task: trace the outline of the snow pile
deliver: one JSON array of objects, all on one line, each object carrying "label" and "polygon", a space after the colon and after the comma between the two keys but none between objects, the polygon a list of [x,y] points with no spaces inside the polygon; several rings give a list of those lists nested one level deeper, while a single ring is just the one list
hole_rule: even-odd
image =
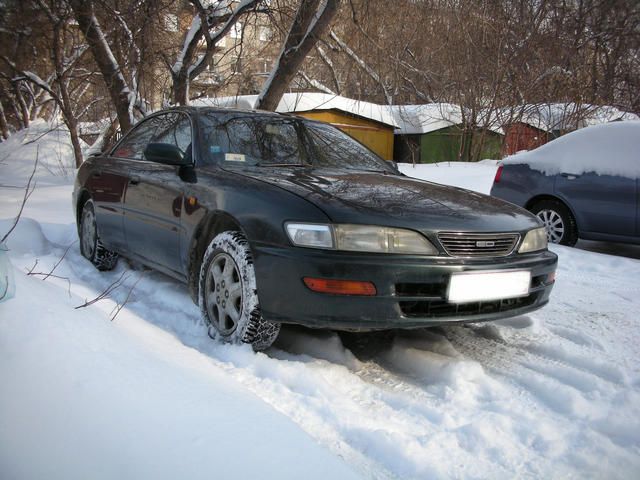
[{"label": "snow pile", "polygon": [[589,172],[594,172],[600,175],[612,175],[626,177],[634,179],[640,178],[640,160],[638,154],[640,150],[640,122],[614,122],[585,128],[560,137],[532,151],[520,153],[506,158],[502,163],[507,164],[527,164],[533,169],[540,171],[547,175],[553,175],[561,173],[569,173],[578,175]]},{"label": "snow pile", "polygon": [[399,171],[408,176],[436,183],[445,184],[476,191],[480,193],[489,194],[493,185],[493,181],[497,168],[496,161],[490,160],[479,162],[445,162],[429,164],[398,164]]},{"label": "snow pile", "polygon": [[[50,182],[41,171],[9,250],[18,289],[15,297],[0,306],[0,478],[280,478],[579,478],[633,479],[640,470],[640,334],[638,327],[640,261],[552,246],[560,258],[557,283],[548,306],[534,314],[472,327],[452,326],[403,332],[372,360],[360,360],[331,332],[285,327],[279,339],[266,353],[254,354],[251,349],[211,342],[185,286],[157,272],[142,270],[122,258],[114,272],[99,273],[80,255],[70,201],[71,181]],[[440,180],[467,178],[467,186],[479,190],[494,177],[495,165],[454,163],[417,169],[441,174]],[[17,212],[16,189],[0,188],[0,233]],[[85,308],[73,308],[95,297],[123,276],[122,285],[108,298]],[[3,171],[15,183],[22,177],[10,168]],[[114,307],[128,301],[112,322]],[[55,276],[25,274],[52,271]],[[0,144],[0,156],[8,153]]]},{"label": "snow pile", "polygon": [[37,153],[38,157],[37,174],[45,177],[66,176],[73,174],[75,170],[75,163],[72,146],[68,130],[64,124],[52,124],[40,119],[32,122],[29,128],[17,132],[4,142],[0,143],[0,178],[14,177],[18,175],[27,177],[33,171]]}]

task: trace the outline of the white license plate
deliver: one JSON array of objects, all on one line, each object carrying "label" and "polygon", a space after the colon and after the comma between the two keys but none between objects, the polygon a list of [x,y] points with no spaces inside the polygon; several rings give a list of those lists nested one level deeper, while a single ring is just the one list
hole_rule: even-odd
[{"label": "white license plate", "polygon": [[481,301],[489,301],[501,299],[515,298],[528,295],[531,278],[531,271],[522,270],[518,271],[479,272],[463,273],[455,273],[451,275],[447,296],[449,302],[454,303],[461,303]]}]

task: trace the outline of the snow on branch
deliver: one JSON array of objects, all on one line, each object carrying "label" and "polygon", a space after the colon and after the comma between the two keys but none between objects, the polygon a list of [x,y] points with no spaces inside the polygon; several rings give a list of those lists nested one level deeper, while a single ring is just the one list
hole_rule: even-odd
[{"label": "snow on branch", "polygon": [[192,48],[192,45],[197,36],[201,31],[201,21],[200,16],[196,15],[193,19],[191,25],[183,43],[183,46],[174,64],[171,68],[172,72],[177,75],[179,71],[183,69],[183,65],[185,57],[189,49]]},{"label": "snow on branch", "polygon": [[300,75],[307,83],[309,85],[324,93],[333,95],[337,95],[336,93],[326,86],[320,82],[316,80],[309,77],[305,72],[301,71]]},{"label": "snow on branch", "polygon": [[53,90],[49,82],[47,82],[34,72],[21,70],[16,66],[17,65],[5,56],[3,55],[0,57],[6,64],[10,66],[12,70],[25,79],[31,82],[36,85],[40,88],[48,93],[53,98],[59,101],[59,97],[57,93]]},{"label": "snow on branch", "polygon": [[[212,51],[214,46],[226,35],[237,22],[239,17],[249,10],[259,5],[264,0],[243,0],[233,11],[222,27],[211,34],[207,31],[208,42],[211,42],[211,47],[207,48]],[[211,56],[206,54],[201,56],[195,64],[189,67],[189,74],[192,79],[200,73],[204,68],[205,61]]]}]

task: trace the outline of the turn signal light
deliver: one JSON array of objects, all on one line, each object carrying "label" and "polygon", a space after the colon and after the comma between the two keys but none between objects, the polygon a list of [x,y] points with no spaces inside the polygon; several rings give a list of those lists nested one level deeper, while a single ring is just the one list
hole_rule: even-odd
[{"label": "turn signal light", "polygon": [[317,292],[338,295],[348,295],[371,296],[375,296],[377,293],[375,286],[372,282],[345,280],[323,279],[304,277],[303,280],[306,286],[311,290]]}]

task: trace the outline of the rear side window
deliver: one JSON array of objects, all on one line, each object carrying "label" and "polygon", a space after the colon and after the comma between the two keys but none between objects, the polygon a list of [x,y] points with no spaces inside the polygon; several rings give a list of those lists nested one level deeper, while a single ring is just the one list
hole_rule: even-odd
[{"label": "rear side window", "polygon": [[191,155],[191,127],[189,119],[186,115],[176,112],[172,112],[155,116],[144,120],[123,139],[113,152],[113,156],[121,158],[144,160],[144,151],[149,143],[167,143],[175,145],[186,155]]},{"label": "rear side window", "polygon": [[158,117],[157,127],[151,141],[155,143],[165,143],[172,144],[178,147],[186,157],[191,155],[191,124],[189,119],[186,115],[178,113],[171,113]]}]

